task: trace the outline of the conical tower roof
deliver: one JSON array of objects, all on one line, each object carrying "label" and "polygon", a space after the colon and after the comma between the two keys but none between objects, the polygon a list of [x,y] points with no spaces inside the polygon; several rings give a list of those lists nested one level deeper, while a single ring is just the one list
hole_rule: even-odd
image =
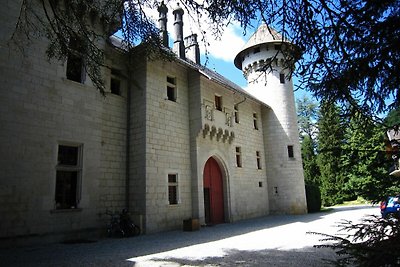
[{"label": "conical tower roof", "polygon": [[236,56],[234,60],[235,65],[238,69],[242,69],[242,55],[245,51],[254,47],[261,44],[271,43],[275,43],[288,42],[288,41],[283,39],[282,35],[276,31],[276,30],[264,23],[263,23],[249,39],[248,41],[242,49]]}]

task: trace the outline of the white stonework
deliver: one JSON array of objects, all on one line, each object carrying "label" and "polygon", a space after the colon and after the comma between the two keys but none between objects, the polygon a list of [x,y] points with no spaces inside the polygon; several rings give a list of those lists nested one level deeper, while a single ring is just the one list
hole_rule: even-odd
[{"label": "white stonework", "polygon": [[[181,228],[183,220],[190,218],[199,219],[201,224],[206,224],[204,185],[203,181],[205,164],[211,156],[217,162],[222,176],[224,221],[229,222],[276,213],[306,213],[304,185],[294,109],[292,84],[287,82],[283,87],[273,75],[268,77],[266,89],[263,84],[249,86],[251,90],[267,89],[275,92],[267,98],[277,97],[274,102],[263,103],[265,96],[255,97],[216,73],[195,63],[178,58],[174,61],[150,61],[142,57],[140,45],[136,49],[136,58],[132,73],[127,72],[125,63],[126,55],[119,49],[104,43],[107,64],[113,69],[103,69],[107,91],[105,97],[98,92],[87,77],[83,84],[66,79],[66,62],[48,61],[45,55],[47,39],[35,39],[22,53],[8,42],[14,29],[20,6],[19,1],[6,1],[5,7],[0,10],[0,82],[2,89],[0,100],[0,152],[0,239],[3,243],[68,239],[103,233],[109,218],[105,215],[105,211],[119,211],[126,207],[145,233]],[[58,159],[60,146],[79,147],[80,167],[76,206],[61,209],[56,201],[56,174],[60,169]],[[169,174],[177,174],[177,204],[169,204]],[[168,77],[173,80],[176,91],[176,101],[169,100],[167,92]],[[121,92],[111,93],[111,78],[119,74]],[[241,149],[241,167],[236,166],[236,147]],[[294,158],[287,158],[287,145],[294,146]],[[222,99],[222,108],[218,111],[215,106],[216,95]],[[235,122],[235,106],[238,113],[239,122]],[[255,130],[254,117],[258,123]]]}]

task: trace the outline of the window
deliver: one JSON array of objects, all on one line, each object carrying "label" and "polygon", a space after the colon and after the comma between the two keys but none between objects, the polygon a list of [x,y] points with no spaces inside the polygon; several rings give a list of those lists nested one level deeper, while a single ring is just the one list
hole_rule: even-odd
[{"label": "window", "polygon": [[254,47],[254,54],[261,52],[260,51],[260,47],[256,47],[255,49]]},{"label": "window", "polygon": [[178,204],[178,183],[177,174],[168,174],[168,193],[169,205],[174,205]]},{"label": "window", "polygon": [[287,146],[288,154],[289,159],[290,158],[294,158],[294,154],[293,145],[289,145]]},{"label": "window", "polygon": [[242,167],[241,151],[241,147],[237,147],[235,148],[236,150],[236,166],[238,167]]},{"label": "window", "polygon": [[83,58],[79,51],[82,51],[82,44],[80,44],[78,40],[74,38],[71,38],[69,44],[69,49],[67,59],[67,66],[66,75],[67,79],[77,82],[82,83],[84,83],[85,74],[84,67],[84,63]]},{"label": "window", "polygon": [[280,73],[280,83],[283,84],[285,83],[285,77],[284,73]]},{"label": "window", "polygon": [[239,123],[239,112],[238,107],[236,104],[234,107],[234,115],[235,123]]},{"label": "window", "polygon": [[256,151],[256,157],[257,165],[257,169],[262,169],[261,166],[261,156],[260,151]]},{"label": "window", "polygon": [[167,98],[168,100],[176,102],[177,97],[176,84],[176,78],[171,77],[167,76]]},{"label": "window", "polygon": [[255,113],[253,113],[253,123],[254,129],[258,130],[258,129],[257,114]]},{"label": "window", "polygon": [[110,89],[111,93],[117,95],[121,95],[121,81],[119,77],[121,77],[121,73],[120,70],[115,69],[111,69],[111,74]]},{"label": "window", "polygon": [[56,186],[55,195],[56,209],[72,209],[77,208],[80,196],[80,182],[81,178],[82,166],[81,146],[59,145],[58,150],[57,162],[56,171]]},{"label": "window", "polygon": [[215,109],[221,111],[222,111],[222,96],[215,95]]}]

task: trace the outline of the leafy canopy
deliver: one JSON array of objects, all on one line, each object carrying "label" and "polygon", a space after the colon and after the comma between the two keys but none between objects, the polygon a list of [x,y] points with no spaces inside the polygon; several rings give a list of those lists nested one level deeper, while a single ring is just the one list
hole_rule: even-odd
[{"label": "leafy canopy", "polygon": [[[240,23],[244,31],[248,30],[259,20],[273,27],[300,49],[303,55],[298,62],[295,72],[299,80],[299,87],[308,90],[321,100],[339,103],[350,115],[356,110],[370,116],[385,112],[400,106],[399,88],[400,78],[400,1],[392,0],[371,1],[367,0],[319,0],[295,0],[291,1],[271,0],[180,0],[181,5],[190,13],[192,18],[204,32],[201,17],[206,16],[212,21],[212,31],[217,38],[229,23],[236,21]],[[129,51],[133,43],[139,41],[150,43],[153,51],[162,51],[157,28],[146,13],[146,7],[155,9],[160,3],[156,0],[23,0],[19,20],[15,31],[30,36],[44,33],[50,40],[48,57],[62,59],[68,55],[68,39],[72,37],[81,40],[86,48],[76,52],[82,54],[88,67],[88,73],[98,89],[102,90],[101,75],[99,68],[103,63],[104,54],[98,40],[104,40],[117,30],[121,31]]]}]

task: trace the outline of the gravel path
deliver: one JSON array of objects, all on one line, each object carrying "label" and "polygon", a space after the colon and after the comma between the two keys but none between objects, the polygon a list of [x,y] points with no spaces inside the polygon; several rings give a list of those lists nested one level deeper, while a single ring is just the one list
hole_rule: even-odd
[{"label": "gravel path", "polygon": [[122,239],[103,239],[91,243],[69,244],[55,244],[20,248],[0,249],[0,266],[133,266],[137,267],[150,266],[293,266],[332,266],[328,261],[335,259],[335,253],[329,249],[314,248],[313,245],[320,243],[319,236],[307,234],[308,231],[330,234],[335,234],[337,230],[336,223],[344,219],[355,221],[366,215],[379,215],[379,207],[366,206],[347,207],[335,208],[330,212],[302,215],[277,215],[208,227],[204,227],[199,231],[191,232],[173,231]]}]

